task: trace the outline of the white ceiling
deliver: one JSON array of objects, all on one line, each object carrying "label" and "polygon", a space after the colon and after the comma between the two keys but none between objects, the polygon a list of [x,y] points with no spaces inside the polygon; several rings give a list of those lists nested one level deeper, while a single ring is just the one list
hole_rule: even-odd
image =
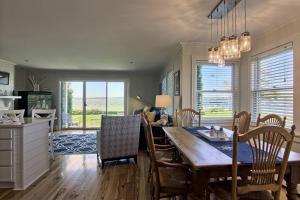
[{"label": "white ceiling", "polygon": [[[170,58],[176,49],[179,42],[209,42],[209,21],[206,17],[218,0],[20,0],[0,0],[0,58],[31,67],[58,69],[88,69],[111,70],[145,70],[156,69],[163,66]],[[253,35],[257,35],[263,31],[283,24],[299,15],[300,0],[249,0],[249,30]]]}]

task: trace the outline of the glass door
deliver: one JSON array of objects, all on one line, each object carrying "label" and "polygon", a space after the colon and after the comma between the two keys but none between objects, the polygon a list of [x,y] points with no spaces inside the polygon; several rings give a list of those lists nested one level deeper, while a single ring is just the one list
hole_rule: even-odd
[{"label": "glass door", "polygon": [[106,112],[107,108],[106,101],[107,97],[106,94],[107,86],[107,82],[86,82],[86,86],[85,107],[85,127],[88,128],[95,128],[100,127],[101,121],[101,116],[107,114]]},{"label": "glass door", "polygon": [[125,113],[125,83],[123,82],[90,81],[62,81],[61,84],[61,127],[64,129],[93,129],[101,127],[101,115],[118,116],[123,116]]},{"label": "glass door", "polygon": [[83,93],[84,95],[83,89],[84,83],[82,82],[70,81],[72,82],[62,82],[61,87],[61,124],[62,128],[84,128],[83,119],[84,114],[83,105],[84,101],[83,100]]}]

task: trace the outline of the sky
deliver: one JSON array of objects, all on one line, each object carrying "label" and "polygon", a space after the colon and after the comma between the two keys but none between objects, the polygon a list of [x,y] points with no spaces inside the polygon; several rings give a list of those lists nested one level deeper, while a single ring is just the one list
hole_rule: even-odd
[{"label": "sky", "polygon": [[[106,96],[106,82],[86,82],[86,96],[87,98],[104,97]],[[108,82],[107,81],[108,97],[124,97],[124,82]],[[70,86],[73,90],[73,96],[76,97],[82,97],[83,95],[83,82],[71,82]]]}]

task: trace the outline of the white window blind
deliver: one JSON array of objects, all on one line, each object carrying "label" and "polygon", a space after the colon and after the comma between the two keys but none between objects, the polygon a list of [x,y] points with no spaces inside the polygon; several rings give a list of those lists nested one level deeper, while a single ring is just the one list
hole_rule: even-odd
[{"label": "white window blind", "polygon": [[201,109],[203,113],[201,118],[205,121],[209,120],[213,120],[220,119],[224,122],[224,119],[231,119],[235,110],[238,108],[238,69],[233,64],[222,67],[216,65],[203,63],[197,63],[193,70],[194,77],[193,82],[193,107],[197,110]]},{"label": "white window blind", "polygon": [[273,113],[278,115],[282,117],[287,116],[287,126],[292,125],[293,121],[293,48],[289,45],[265,54],[252,60],[251,66],[252,70],[252,121],[256,121],[256,120],[260,112],[262,116]]}]

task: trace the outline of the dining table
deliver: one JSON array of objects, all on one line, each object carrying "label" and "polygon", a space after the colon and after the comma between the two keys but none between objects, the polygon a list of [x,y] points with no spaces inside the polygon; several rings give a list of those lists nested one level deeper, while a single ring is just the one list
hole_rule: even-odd
[{"label": "dining table", "polygon": [[[192,171],[192,179],[193,191],[198,195],[204,195],[208,184],[213,178],[215,180],[221,177],[231,177],[232,167],[232,159],[230,155],[225,153],[207,140],[206,138],[202,137],[192,132],[193,128],[173,127],[162,127],[167,137],[173,145],[175,145],[183,159],[189,164]],[[291,200],[295,200],[298,198],[297,191],[297,184],[300,184],[300,154],[291,150],[284,179],[286,183],[287,199]],[[243,177],[247,177],[252,167],[252,164],[247,164],[239,163],[239,176]],[[224,128],[223,130],[228,134],[233,134],[233,131]],[[283,149],[279,153],[280,157],[283,153]],[[205,129],[210,127],[201,127]]]}]

